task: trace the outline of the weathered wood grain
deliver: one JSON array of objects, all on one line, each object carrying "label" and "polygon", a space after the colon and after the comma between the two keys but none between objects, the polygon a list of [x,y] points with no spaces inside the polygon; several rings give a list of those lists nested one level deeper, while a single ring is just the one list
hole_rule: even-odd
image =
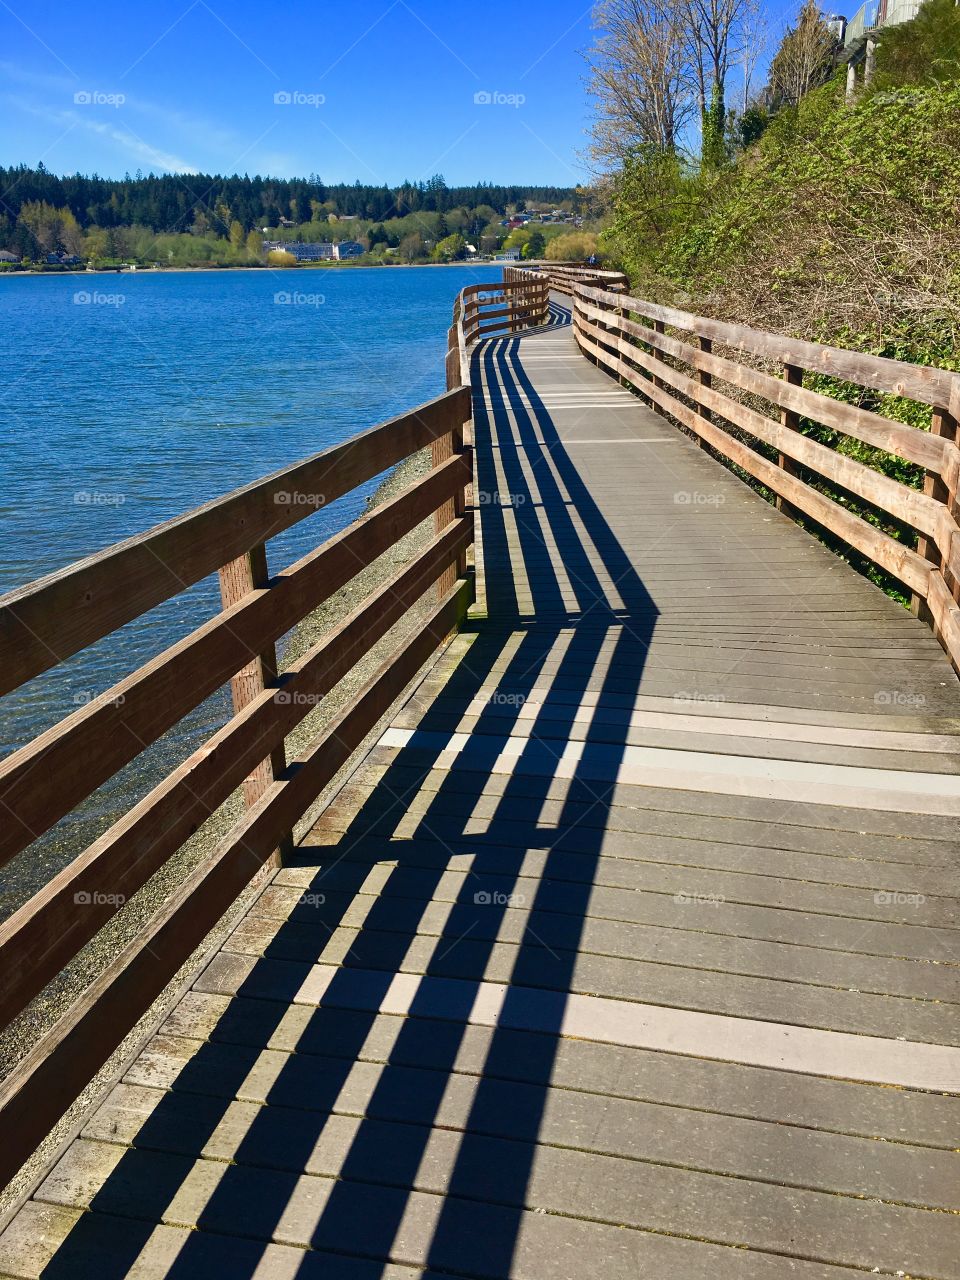
[{"label": "weathered wood grain", "polygon": [[294,762],[283,779],[274,783],[209,857],[177,889],[143,931],[101,973],[80,999],[41,1040],[0,1087],[0,1118],[5,1138],[0,1150],[0,1183],[9,1180],[158,996],[326,784],[399,695],[439,643],[456,628],[469,601],[470,583],[461,582],[434,608],[424,624],[378,670],[314,746]]},{"label": "weathered wood grain", "polygon": [[[283,739],[452,563],[457,564],[472,536],[472,520],[468,515],[447,526],[417,558],[393,576],[283,674],[278,690],[265,689],[249,700],[225,726],[0,926],[0,1026],[21,1010],[236,788],[261,753],[282,751]],[[253,803],[281,777],[280,771],[261,788]]]},{"label": "weathered wood grain", "polygon": [[364,517],[236,603],[0,764],[0,797],[5,819],[0,829],[0,864],[5,863],[229,679],[233,674],[357,574],[365,566],[463,488],[470,476],[469,457],[460,453],[394,499]]},{"label": "weathered wood grain", "polygon": [[469,417],[470,394],[461,387],[292,466],[0,598],[0,695],[90,644],[303,519],[316,510],[427,445]]}]

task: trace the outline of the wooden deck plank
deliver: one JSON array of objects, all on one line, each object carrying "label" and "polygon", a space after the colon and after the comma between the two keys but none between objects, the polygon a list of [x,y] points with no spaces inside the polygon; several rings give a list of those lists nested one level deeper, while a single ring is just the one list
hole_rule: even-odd
[{"label": "wooden deck plank", "polygon": [[[550,1089],[542,1106],[535,1085],[501,1082],[489,1087],[490,1103],[479,1118],[476,1107],[478,1079],[464,1075],[454,1076],[434,1112],[430,1074],[410,1072],[408,1093],[374,1103],[374,1110],[352,1111],[338,1098],[331,1112],[304,1099],[295,1107],[231,1099],[226,1110],[218,1097],[198,1092],[177,1092],[168,1097],[162,1089],[119,1084],[83,1130],[90,1140],[190,1156],[239,1161],[247,1165],[298,1171],[297,1154],[304,1146],[304,1109],[311,1113],[306,1172],[335,1177],[348,1158],[365,1116],[385,1128],[377,1143],[386,1152],[402,1150],[403,1133],[395,1126],[408,1123],[433,1132],[416,1137],[425,1146],[440,1130],[452,1134],[470,1132],[503,1141],[514,1139],[531,1107],[543,1111],[536,1145],[728,1175],[774,1184],[786,1180],[796,1188],[870,1197],[916,1207],[954,1208],[950,1188],[954,1163],[949,1153],[805,1130],[622,1099],[609,1099],[599,1117],[593,1095]],[[374,1170],[376,1181],[394,1182],[389,1166]]]},{"label": "wooden deck plank", "polygon": [[[380,1121],[365,1123],[371,1140],[328,1155],[314,1148],[301,1164],[317,1163],[324,1174],[308,1169],[297,1174],[203,1158],[194,1159],[79,1139],[44,1183],[38,1197],[78,1209],[87,1206],[91,1180],[107,1178],[97,1196],[104,1210],[122,1216],[141,1217],[145,1188],[156,1188],[153,1202],[165,1222],[314,1248],[336,1248],[345,1225],[363,1233],[365,1251],[378,1252],[377,1237],[401,1228],[391,1245],[401,1262],[425,1266],[428,1252],[443,1266],[463,1265],[466,1243],[437,1241],[439,1218],[451,1211],[471,1225],[471,1236],[489,1239],[470,1250],[470,1272],[497,1275],[506,1214],[518,1215],[521,1238],[528,1220],[547,1218],[537,1233],[545,1241],[570,1231],[565,1252],[528,1260],[519,1275],[604,1277],[614,1230],[622,1237],[617,1253],[625,1261],[638,1250],[633,1231],[671,1231],[677,1201],[686,1204],[690,1236],[700,1241],[796,1257],[796,1220],[804,1221],[808,1251],[821,1263],[857,1266],[862,1258],[899,1263],[916,1273],[960,1277],[960,1220],[921,1209],[754,1183],[744,1188],[737,1179],[547,1147],[537,1148],[529,1176],[520,1187],[512,1172],[518,1156],[509,1143],[476,1134],[463,1141],[444,1129],[421,1134],[405,1126],[391,1144]],[[355,1179],[335,1181],[327,1169],[340,1167],[349,1155]],[[455,1193],[447,1189],[454,1169],[458,1170]],[[166,1188],[176,1183],[174,1196],[165,1204]],[[335,1223],[326,1206],[335,1207],[342,1221]],[[275,1223],[276,1204],[283,1204],[282,1221]],[[391,1156],[398,1162],[395,1169],[384,1164]],[[306,1147],[302,1131],[296,1150]]]},{"label": "wooden deck plank", "polygon": [[115,1276],[428,1280],[629,1280],[648,1273],[669,1280],[835,1280],[871,1272],[960,1280],[960,1017],[957,816],[960,812],[960,691],[930,631],[575,352],[569,329],[558,325],[477,349],[475,423],[481,590],[487,611],[450,645],[380,739],[1,1238],[0,1276]]},{"label": "wooden deck plank", "polygon": [[[368,758],[372,765],[398,779],[442,777],[447,792],[468,791],[483,800],[497,798],[504,804],[515,797],[533,796],[542,803],[529,825],[540,825],[557,836],[554,805],[589,804],[600,817],[594,825],[654,834],[686,834],[696,838],[714,838],[734,842],[828,852],[839,847],[855,856],[873,856],[892,861],[906,859],[908,849],[937,861],[955,856],[957,847],[956,822],[930,814],[901,814],[816,803],[799,806],[777,806],[760,798],[701,793],[617,782],[599,785],[579,779],[555,778],[544,781],[464,770],[455,773],[405,762],[395,748],[377,747]],[[314,830],[320,836],[338,809],[332,804]],[[595,807],[599,796],[609,808],[609,817]]]},{"label": "wooden deck plank", "polygon": [[[165,1221],[193,1226],[203,1216],[206,1230],[197,1236],[237,1237],[239,1219],[246,1238],[337,1251],[345,1234],[360,1242],[367,1257],[383,1257],[387,1247],[405,1266],[424,1266],[428,1252],[434,1265],[449,1266],[486,1280],[502,1275],[504,1236],[514,1237],[509,1266],[521,1280],[560,1280],[572,1273],[593,1280],[614,1274],[629,1275],[671,1267],[694,1280],[703,1280],[730,1266],[746,1280],[783,1276],[785,1261],[760,1254],[738,1259],[729,1248],[562,1216],[543,1209],[518,1211],[514,1206],[397,1188],[241,1168],[214,1161],[198,1161],[78,1141],[71,1153],[71,1166],[62,1168],[63,1184],[48,1193],[83,1201],[82,1189],[71,1181],[103,1180],[119,1217],[133,1216],[140,1203],[130,1199],[131,1186],[178,1184],[177,1194],[167,1208],[158,1211]],[[830,1280],[855,1273],[827,1264],[794,1260],[790,1274],[805,1280]],[[130,1170],[123,1179],[108,1177],[122,1157]],[[274,1226],[274,1205],[284,1204],[283,1221]],[[337,1227],[331,1227],[331,1204],[339,1211]]]},{"label": "wooden deck plank", "polygon": [[[441,1061],[451,1073],[449,1089],[456,1091],[458,1074],[538,1085],[546,1057],[551,1057],[550,1088],[787,1125],[798,1130],[882,1139],[888,1143],[952,1150],[960,1146],[960,1113],[949,1097],[918,1091],[874,1086],[572,1038],[553,1039],[535,1031],[453,1023],[381,1013],[371,1020],[361,1011],[329,1007],[321,1009],[241,995],[227,996],[193,990],[172,1010],[161,1032],[126,1077],[152,1086],[206,1093],[203,1083],[187,1066],[200,1055],[212,1064],[205,1076],[214,1092],[222,1092],[233,1068],[247,1079],[261,1049],[322,1058],[345,1058],[354,1065],[348,1091],[338,1090],[330,1105],[363,1114],[370,1105],[368,1085],[355,1095],[352,1084],[376,1079],[359,1064],[374,1063],[436,1072]],[[314,1084],[310,1105],[320,1106],[322,1062],[299,1067]],[[387,1102],[395,1108],[397,1098],[410,1103],[421,1094],[414,1088],[397,1090]],[[216,1045],[232,1047],[218,1059]],[[267,1077],[276,1080],[282,1073],[272,1068]]]},{"label": "wooden deck plank", "polygon": [[[655,956],[658,963],[688,965],[723,972],[779,979],[863,993],[904,995],[921,1000],[941,1000],[957,1005],[956,976],[949,965],[934,966],[921,962],[741,938],[724,933],[711,903],[693,904],[687,929],[648,926],[585,915],[577,942],[580,951],[629,958]],[[276,886],[259,900],[255,909],[234,932],[230,947],[241,951],[251,947],[268,947],[277,958],[304,958],[308,948],[317,954],[317,923],[329,920],[331,956],[336,947],[335,930],[372,929],[441,938],[462,938],[468,928],[473,939],[494,937],[512,944],[540,945],[562,951],[569,945],[570,927],[562,918],[536,907],[509,906],[483,917],[468,903],[451,905],[435,900],[391,898],[381,904],[368,893],[325,892],[321,903],[305,902],[302,891]],[[289,922],[289,929],[257,930],[254,921]]]},{"label": "wooden deck plank", "polygon": [[[469,939],[456,930],[446,933],[379,931],[371,924],[319,934],[315,924],[292,925],[250,916],[231,936],[224,950],[247,957],[267,957],[280,963],[318,961],[347,968],[490,982],[555,991],[563,991],[797,1025],[883,1036],[894,1025],[905,1040],[960,1045],[960,1005],[813,984],[801,977],[754,976],[722,963],[706,938],[688,934],[672,938],[673,952],[656,937],[647,937],[647,950],[629,955],[619,941],[615,922],[597,922],[591,949],[580,931],[558,926],[541,931],[532,925],[521,942],[493,940],[473,925]],[[651,950],[657,959],[645,959]]]}]

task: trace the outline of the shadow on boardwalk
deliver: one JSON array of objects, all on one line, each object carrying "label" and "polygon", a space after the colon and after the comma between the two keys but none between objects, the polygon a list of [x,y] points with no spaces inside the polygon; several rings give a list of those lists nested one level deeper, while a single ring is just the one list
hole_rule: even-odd
[{"label": "shadow on boardwalk", "polygon": [[[552,781],[548,771],[508,774],[484,835],[466,835],[466,824],[489,780],[482,767],[442,773],[436,791],[420,792],[437,756],[414,741],[394,759],[335,846],[301,845],[292,865],[317,869],[308,892],[326,897],[320,906],[300,905],[277,931],[244,986],[257,992],[258,970],[270,967],[273,999],[231,1003],[209,1043],[188,1063],[92,1201],[92,1210],[129,1219],[107,1259],[94,1241],[99,1213],[83,1216],[44,1274],[75,1280],[94,1251],[101,1280],[127,1275],[158,1221],[184,1221],[169,1210],[206,1143],[243,1087],[258,1050],[230,1044],[233,1024],[257,1022],[257,1045],[266,1046],[313,962],[324,961],[333,932],[378,860],[396,861],[328,988],[271,1090],[194,1219],[197,1224],[164,1274],[175,1280],[202,1275],[252,1277],[270,1240],[290,1238],[280,1227],[301,1174],[329,1135],[331,1116],[376,1019],[377,997],[407,965],[422,916],[454,854],[472,854],[472,868],[440,931],[421,970],[428,977],[459,979],[446,1021],[416,995],[348,1144],[339,1154],[334,1180],[318,1179],[312,1230],[297,1275],[376,1280],[391,1258],[465,1276],[507,1277],[511,1266],[558,1044],[556,1036],[494,1029],[462,1132],[439,1131],[451,1140],[438,1175],[427,1147],[464,1038],[473,997],[487,973],[526,848],[538,848],[545,858],[505,997],[507,1015],[520,987],[553,991],[558,1029],[569,990],[604,830],[610,786],[574,776],[554,822],[542,819]],[[518,339],[493,340],[474,353],[474,384],[488,391],[476,404],[477,493],[509,495],[510,505],[488,500],[481,505],[490,612],[439,700],[427,708],[418,728],[448,730],[496,669],[510,698],[480,708],[476,732],[489,728],[492,754],[534,689],[536,707],[522,750],[543,756],[571,728],[577,706],[550,697],[551,684],[592,681],[601,692],[614,673],[621,698],[626,677],[641,682],[636,654],[648,645],[657,613],[647,591],[594,504],[521,364]],[[580,854],[581,878],[563,878],[563,911],[556,911],[550,864],[570,846]],[[415,1258],[401,1237],[410,1217],[430,1213],[429,1251]],[[416,795],[429,802],[412,838],[390,839]],[[173,1114],[185,1094],[203,1096],[188,1132]],[[447,1193],[428,1210],[410,1208],[416,1186]],[[356,1008],[357,969],[365,971],[370,1012]],[[549,742],[538,738],[536,721],[549,708]]]}]

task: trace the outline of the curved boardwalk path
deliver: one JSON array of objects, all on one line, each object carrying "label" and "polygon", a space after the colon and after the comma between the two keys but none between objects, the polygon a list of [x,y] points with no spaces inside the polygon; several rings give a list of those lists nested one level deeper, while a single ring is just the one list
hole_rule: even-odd
[{"label": "curved boardwalk path", "polygon": [[451,643],[284,870],[280,871],[6,1234],[4,1268],[16,1275],[117,1276],[414,1280],[419,1275],[540,1280],[840,1280],[869,1274],[960,1277],[959,1146],[960,1037],[956,972],[957,817],[960,812],[960,694],[950,667],[929,631],[576,353],[570,329],[560,325],[485,345],[475,355],[477,480],[487,612]]}]

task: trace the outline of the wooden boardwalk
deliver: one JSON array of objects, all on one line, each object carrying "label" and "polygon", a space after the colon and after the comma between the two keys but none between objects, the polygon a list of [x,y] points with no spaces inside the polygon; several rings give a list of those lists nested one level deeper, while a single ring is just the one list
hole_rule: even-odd
[{"label": "wooden boardwalk", "polygon": [[385,733],[0,1240],[0,1273],[8,1276],[369,1280],[635,1280],[839,1280],[873,1274],[957,1280],[960,1270],[960,1035],[957,937],[960,693],[951,666],[930,631],[577,353],[569,327],[485,342],[474,352],[476,484],[485,607],[422,678]]}]

